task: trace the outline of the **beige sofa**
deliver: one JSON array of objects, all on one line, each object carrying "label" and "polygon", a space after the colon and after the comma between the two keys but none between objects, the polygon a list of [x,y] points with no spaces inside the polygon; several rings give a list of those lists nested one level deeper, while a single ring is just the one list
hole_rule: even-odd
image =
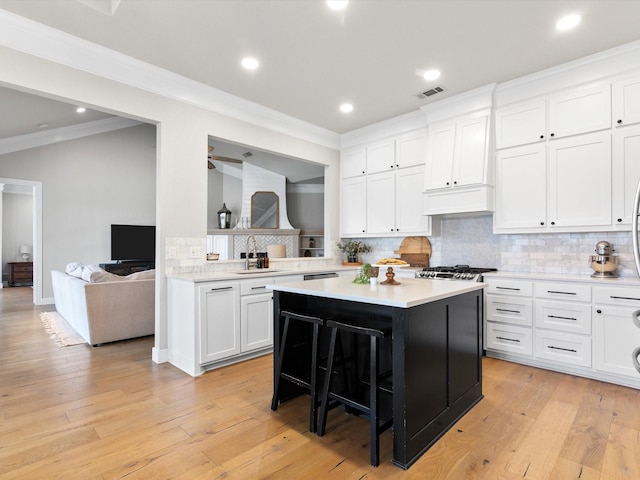
[{"label": "beige sofa", "polygon": [[153,335],[155,331],[155,271],[140,272],[126,277],[119,277],[96,269],[84,278],[56,270],[52,271],[53,292],[56,309],[80,336],[91,345],[95,346],[105,343],[144,336]]}]

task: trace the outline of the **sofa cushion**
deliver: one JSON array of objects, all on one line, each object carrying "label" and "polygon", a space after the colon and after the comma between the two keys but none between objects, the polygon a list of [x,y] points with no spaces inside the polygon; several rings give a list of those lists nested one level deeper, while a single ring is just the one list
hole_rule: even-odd
[{"label": "sofa cushion", "polygon": [[121,281],[126,278],[106,271],[101,269],[94,271],[90,272],[88,281],[91,283],[101,283],[110,282]]},{"label": "sofa cushion", "polygon": [[87,265],[83,268],[82,275],[82,279],[88,282],[91,282],[91,277],[92,273],[97,272],[101,272],[105,271],[98,266],[98,265]]},{"label": "sofa cushion", "polygon": [[82,263],[78,262],[72,262],[66,265],[65,272],[67,274],[78,278],[82,278],[82,274],[84,266]]},{"label": "sofa cushion", "polygon": [[133,273],[125,277],[122,277],[126,280],[138,280],[155,279],[155,270],[151,269],[152,270],[146,270]]}]

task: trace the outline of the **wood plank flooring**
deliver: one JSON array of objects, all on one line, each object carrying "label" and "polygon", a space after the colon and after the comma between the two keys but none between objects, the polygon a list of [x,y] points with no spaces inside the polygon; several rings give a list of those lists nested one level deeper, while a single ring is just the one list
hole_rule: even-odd
[{"label": "wood plank flooring", "polygon": [[0,479],[309,479],[528,479],[595,480],[640,479],[640,391],[496,360],[484,358],[484,399],[406,472],[391,464],[392,431],[382,434],[381,464],[377,469],[369,466],[368,425],[365,420],[332,411],[324,438],[308,433],[307,418],[308,399],[302,398],[283,404],[277,412],[270,412],[272,356],[268,356],[206,373],[195,380],[168,364],[156,365],[151,360],[152,337],[93,348],[83,345],[59,348],[43,329],[38,313],[53,310],[53,306],[33,307],[30,287],[0,289]]}]

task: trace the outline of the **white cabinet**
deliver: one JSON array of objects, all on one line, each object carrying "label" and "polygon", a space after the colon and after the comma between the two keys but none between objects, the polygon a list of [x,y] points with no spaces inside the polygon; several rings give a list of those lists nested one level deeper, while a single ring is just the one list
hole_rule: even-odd
[{"label": "white cabinet", "polygon": [[489,117],[485,114],[475,114],[457,118],[453,120],[430,125],[425,172],[423,207],[423,213],[428,215],[462,213],[481,211],[493,211],[493,197],[488,148]]},{"label": "white cabinet", "polygon": [[612,118],[614,126],[622,126],[640,123],[640,74],[636,73],[617,79],[613,84],[613,113]]},{"label": "white cabinet", "polygon": [[[369,144],[359,149],[349,149],[342,153],[341,161],[355,162],[362,166],[362,152],[365,152],[366,167],[363,171],[343,164],[342,169],[340,217],[341,237],[393,236],[411,233],[431,234],[432,228],[431,219],[423,215],[421,200],[424,180],[424,166],[427,144],[426,130],[419,130]],[[345,171],[349,172],[354,176],[346,177]]]},{"label": "white cabinet", "polygon": [[612,193],[613,219],[616,226],[626,230],[631,228],[633,204],[637,186],[640,181],[640,124],[627,127],[615,129],[613,140]]},{"label": "white cabinet", "polygon": [[509,105],[497,109],[495,115],[495,141],[497,150],[532,143],[611,128],[611,87],[609,83],[597,86],[577,88],[536,99]]},{"label": "white cabinet", "polygon": [[241,349],[240,342],[240,306],[239,302],[240,288],[238,282],[212,282],[200,285],[197,289],[200,301],[199,322],[200,353],[199,358],[201,364],[207,364],[240,353]]},{"label": "white cabinet", "polygon": [[595,339],[594,344],[596,357],[595,362],[596,369],[605,372],[613,373],[631,381],[636,388],[640,388],[640,365],[638,365],[638,356],[640,352],[640,288],[626,288],[604,287],[598,290],[594,299],[593,316],[595,321],[594,330]]},{"label": "white cabinet", "polygon": [[244,281],[241,285],[241,291],[240,352],[249,352],[257,349],[273,347],[273,295],[271,291],[266,288],[266,285],[274,283],[274,277],[268,277],[254,280]]},{"label": "white cabinet", "polygon": [[611,136],[609,132],[605,132],[560,139],[546,144],[535,144],[502,150],[496,154],[496,206],[494,232],[499,233],[611,230],[614,222],[611,215],[612,201],[611,173],[612,169]]},{"label": "white cabinet", "polygon": [[341,236],[357,235],[361,235],[367,232],[366,214],[367,210],[367,176],[360,176],[341,180],[341,200],[340,204],[341,218]]},{"label": "white cabinet", "polygon": [[607,132],[563,139],[549,144],[548,222],[550,227],[608,227],[612,226],[611,209],[611,134]]},{"label": "white cabinet", "polygon": [[364,147],[357,147],[355,148],[347,149],[341,152],[341,179],[365,175],[366,173],[366,151]]},{"label": "white cabinet", "polygon": [[[483,278],[487,282],[485,327],[486,351],[488,356],[628,386],[640,389],[640,284],[615,285],[619,280],[578,279],[574,281],[550,281],[530,275],[498,274],[488,274]],[[530,318],[533,311],[533,324]]]},{"label": "white cabinet", "polygon": [[487,127],[488,119],[486,115],[475,117],[463,118],[453,123],[438,124],[430,127],[430,139],[427,150],[427,158],[425,172],[425,190],[429,190],[458,187],[484,183],[486,178],[487,160]]}]

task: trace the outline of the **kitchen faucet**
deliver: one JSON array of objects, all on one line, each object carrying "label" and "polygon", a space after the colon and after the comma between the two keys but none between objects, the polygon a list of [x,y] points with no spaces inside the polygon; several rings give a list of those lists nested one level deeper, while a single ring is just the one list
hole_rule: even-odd
[{"label": "kitchen faucet", "polygon": [[245,253],[245,270],[249,270],[251,266],[251,264],[249,256],[249,246],[250,240],[253,240],[253,258],[256,263],[257,261],[256,244],[256,240],[253,234],[249,234],[247,238]]}]

